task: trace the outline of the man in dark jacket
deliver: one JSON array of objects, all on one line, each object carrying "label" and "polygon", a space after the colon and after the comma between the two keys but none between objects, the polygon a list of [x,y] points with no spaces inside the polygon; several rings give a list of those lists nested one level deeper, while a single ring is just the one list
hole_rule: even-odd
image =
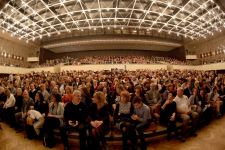
[{"label": "man in dark jacket", "polygon": [[69,149],[68,137],[66,133],[68,130],[70,131],[74,130],[79,132],[80,145],[80,149],[83,150],[87,149],[86,146],[86,142],[87,138],[86,131],[85,123],[87,116],[87,110],[85,104],[81,102],[81,92],[77,90],[75,90],[73,94],[73,97],[72,102],[67,103],[65,107],[64,114],[65,124],[63,128],[61,130],[61,134],[64,146],[64,149]]}]

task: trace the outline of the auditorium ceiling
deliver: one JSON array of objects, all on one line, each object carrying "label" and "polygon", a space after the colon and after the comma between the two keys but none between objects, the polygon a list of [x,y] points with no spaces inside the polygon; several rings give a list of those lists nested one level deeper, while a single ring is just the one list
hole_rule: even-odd
[{"label": "auditorium ceiling", "polygon": [[140,0],[3,0],[0,4],[0,27],[3,33],[6,32],[10,32],[12,37],[17,37],[18,39],[22,39],[28,42],[31,41],[46,43],[46,41],[50,41],[64,38],[97,35],[138,35],[177,41],[201,39],[209,37],[218,32],[221,32],[225,27],[225,13],[218,1],[223,2],[223,0]]}]

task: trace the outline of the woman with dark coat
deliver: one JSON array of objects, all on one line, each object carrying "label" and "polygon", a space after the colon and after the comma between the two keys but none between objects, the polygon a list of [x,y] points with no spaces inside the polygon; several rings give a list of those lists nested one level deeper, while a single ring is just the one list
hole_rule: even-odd
[{"label": "woman with dark coat", "polygon": [[[93,103],[90,105],[88,118],[89,128],[89,135],[90,133],[89,144],[90,148],[97,150],[99,150],[103,147],[105,146],[106,142],[105,138],[105,134],[109,131],[109,107],[106,101],[106,99],[104,93],[100,91],[99,91],[95,93],[93,99]],[[100,146],[100,142],[102,142],[102,146]]]}]

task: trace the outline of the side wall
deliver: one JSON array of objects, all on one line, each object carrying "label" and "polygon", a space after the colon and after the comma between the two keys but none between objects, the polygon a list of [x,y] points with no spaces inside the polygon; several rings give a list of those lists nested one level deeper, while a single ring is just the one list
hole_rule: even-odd
[{"label": "side wall", "polygon": [[[6,64],[11,65],[9,64],[22,66],[28,66],[27,57],[31,56],[35,56],[38,52],[39,50],[39,46],[35,44],[27,43],[23,41],[20,41],[16,38],[12,37],[7,33],[2,33],[1,31],[0,38],[0,64],[2,65]],[[14,58],[14,56],[23,57],[23,60],[19,60]],[[4,54],[8,54],[6,58]]]}]

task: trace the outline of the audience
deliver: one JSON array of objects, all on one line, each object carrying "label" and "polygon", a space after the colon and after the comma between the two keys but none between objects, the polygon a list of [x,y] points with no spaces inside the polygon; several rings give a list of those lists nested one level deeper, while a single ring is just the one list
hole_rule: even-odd
[{"label": "audience", "polygon": [[73,65],[92,64],[166,64],[172,64],[187,65],[187,62],[182,61],[172,58],[167,57],[151,56],[90,56],[73,58],[68,56],[66,57],[50,60],[46,60],[46,63],[45,63],[40,66],[53,66],[61,63],[65,65]]},{"label": "audience", "polygon": [[[220,118],[223,114],[225,110],[224,103],[224,96],[225,74],[218,74],[213,71],[208,72],[200,71],[175,70],[171,71],[163,70],[155,70],[157,71],[146,70],[128,71],[115,69],[110,71],[65,71],[58,73],[43,72],[12,75],[0,78],[0,116],[6,116],[1,119],[18,130],[25,129],[28,131],[28,136],[33,135],[38,135],[44,139],[44,144],[49,147],[53,147],[55,142],[53,134],[53,129],[59,129],[65,149],[69,149],[68,132],[78,131],[80,138],[80,149],[87,149],[90,144],[92,148],[100,149],[100,147],[106,147],[105,135],[109,132],[122,133],[123,149],[127,149],[131,139],[131,145],[134,150],[138,144],[137,139],[140,138],[142,150],[146,149],[144,130],[149,127],[152,122],[158,125],[166,125],[168,132],[168,139],[170,139],[171,132],[175,132],[178,137],[181,141],[185,141],[189,132],[192,136],[196,136],[196,130],[200,123],[204,124],[215,118]],[[182,131],[178,133],[176,126],[176,122],[181,122],[182,126]],[[120,62],[121,58],[116,60]],[[137,58],[136,61],[142,61]]]}]

